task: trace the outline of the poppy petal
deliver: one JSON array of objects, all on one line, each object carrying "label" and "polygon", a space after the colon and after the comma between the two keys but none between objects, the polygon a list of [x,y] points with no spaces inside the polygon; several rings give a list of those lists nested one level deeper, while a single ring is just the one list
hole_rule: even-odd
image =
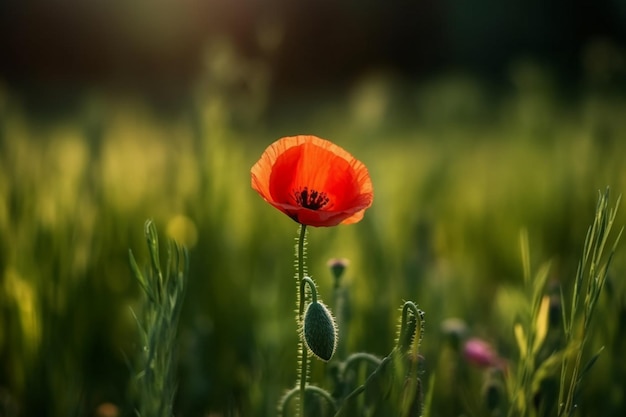
[{"label": "poppy petal", "polygon": [[362,219],[365,209],[371,206],[373,199],[373,187],[366,167],[346,151],[329,141],[313,136],[302,135],[279,139],[268,147],[251,170],[251,185],[266,201],[299,223],[314,226],[330,226],[355,223]]}]

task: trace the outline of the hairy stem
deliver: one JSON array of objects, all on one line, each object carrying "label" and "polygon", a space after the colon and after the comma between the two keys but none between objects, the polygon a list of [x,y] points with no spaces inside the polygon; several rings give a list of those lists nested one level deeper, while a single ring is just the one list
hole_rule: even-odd
[{"label": "hairy stem", "polygon": [[[300,232],[297,247],[297,256],[299,295],[298,326],[302,329],[302,325],[306,295],[304,282],[305,268],[304,249],[306,237],[306,225],[302,224],[300,227]],[[300,365],[300,385],[299,383],[300,398],[299,413],[300,417],[304,417],[305,411],[305,395],[308,366],[308,352],[302,341],[302,336],[301,334],[300,349],[301,354]]]}]

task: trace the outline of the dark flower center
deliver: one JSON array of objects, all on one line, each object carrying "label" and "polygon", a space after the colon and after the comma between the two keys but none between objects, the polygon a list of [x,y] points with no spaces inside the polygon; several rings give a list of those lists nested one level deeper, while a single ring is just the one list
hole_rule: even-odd
[{"label": "dark flower center", "polygon": [[319,192],[316,190],[309,190],[307,186],[302,189],[294,192],[295,198],[298,205],[304,208],[314,210],[318,210],[328,204],[330,200],[325,192]]}]

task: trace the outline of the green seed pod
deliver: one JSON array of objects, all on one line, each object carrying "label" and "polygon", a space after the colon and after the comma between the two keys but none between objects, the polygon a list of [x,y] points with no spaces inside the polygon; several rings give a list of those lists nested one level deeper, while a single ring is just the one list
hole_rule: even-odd
[{"label": "green seed pod", "polygon": [[327,361],[331,359],[335,351],[337,343],[337,328],[333,316],[326,306],[322,303],[315,301],[308,305],[304,315],[303,330],[304,340],[307,347],[313,354],[323,361]]}]

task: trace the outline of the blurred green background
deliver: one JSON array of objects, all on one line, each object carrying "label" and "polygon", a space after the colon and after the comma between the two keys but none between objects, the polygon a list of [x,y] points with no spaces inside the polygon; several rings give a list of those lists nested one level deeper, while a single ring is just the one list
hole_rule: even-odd
[{"label": "blurred green background", "polygon": [[[619,0],[566,2],[418,1],[406,6],[380,2],[168,0],[128,2],[8,1],[0,5],[0,330],[0,416],[92,416],[101,403],[115,403],[121,415],[132,415],[129,361],[138,348],[135,323],[129,311],[141,295],[128,267],[128,249],[147,262],[142,224],[153,218],[162,234],[189,247],[191,269],[180,331],[179,393],[176,402],[177,416],[275,416],[277,400],[296,380],[295,284],[293,277],[293,245],[298,225],[262,201],[250,187],[249,169],[269,144],[281,136],[309,133],[334,141],[368,165],[375,189],[375,202],[359,225],[310,230],[308,266],[324,300],[331,301],[332,279],[325,262],[333,256],[351,259],[346,279],[351,299],[350,333],[345,336],[348,350],[386,355],[394,344],[398,310],[403,300],[414,300],[426,313],[424,381],[434,374],[433,416],[471,415],[482,385],[480,370],[473,370],[460,396],[449,388],[454,380],[447,366],[457,360],[439,329],[443,319],[461,317],[475,335],[490,341],[505,359],[517,359],[512,327],[520,311],[522,280],[519,231],[528,230],[533,268],[551,260],[550,279],[569,292],[599,191],[610,185],[614,197],[626,191],[626,51],[626,6]],[[583,387],[579,415],[622,416],[626,408],[626,319],[625,256],[619,247],[590,346],[607,346]],[[324,365],[313,365],[314,379],[324,385]],[[620,209],[616,225],[624,225],[626,214]]]}]

